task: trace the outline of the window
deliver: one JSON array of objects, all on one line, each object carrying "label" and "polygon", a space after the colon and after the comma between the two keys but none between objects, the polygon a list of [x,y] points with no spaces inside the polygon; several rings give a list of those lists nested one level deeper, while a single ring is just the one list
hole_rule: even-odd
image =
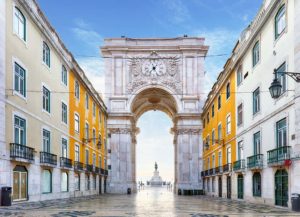
[{"label": "window", "polygon": [[258,87],[253,93],[253,114],[255,114],[260,111],[260,90]]},{"label": "window", "polygon": [[90,190],[90,179],[89,174],[85,174],[85,188],[86,190]]},{"label": "window", "polygon": [[243,75],[241,65],[238,69],[237,74],[237,86],[238,86],[242,83],[243,77]]},{"label": "window", "polygon": [[277,148],[285,146],[287,146],[287,125],[286,118],[285,118],[281,120],[276,123],[276,138]]},{"label": "window", "polygon": [[93,103],[93,117],[96,117],[96,106],[94,102]]},{"label": "window", "polygon": [[238,121],[237,119],[237,125],[240,126],[243,122],[243,104],[241,103],[238,107],[237,111],[238,113],[238,118],[237,116]]},{"label": "window", "polygon": [[101,110],[99,108],[99,123],[101,126],[102,119]]},{"label": "window", "polygon": [[207,121],[207,125],[209,122],[209,117],[210,115],[208,111],[207,115],[207,119],[206,117]]},{"label": "window", "polygon": [[89,125],[86,121],[85,126],[85,139],[88,140],[89,140]]},{"label": "window", "polygon": [[79,162],[80,160],[79,159],[80,153],[79,149],[79,145],[75,145],[75,161]]},{"label": "window", "polygon": [[49,68],[50,66],[50,49],[46,42],[43,42],[43,61]]},{"label": "window", "polygon": [[50,153],[50,131],[46,130],[47,129],[43,129],[43,151],[49,153]]},{"label": "window", "polygon": [[63,192],[67,192],[69,190],[68,187],[68,173],[66,172],[62,172],[61,177],[61,191]]},{"label": "window", "polygon": [[226,159],[227,157],[226,161],[227,159],[227,164],[231,163],[231,147],[228,147],[226,151]]},{"label": "window", "polygon": [[209,134],[206,138],[206,144],[207,150],[209,147],[210,143],[210,139]]},{"label": "window", "polygon": [[51,170],[43,170],[42,175],[42,192],[45,193],[51,193],[52,191],[52,175],[50,171]]},{"label": "window", "polygon": [[99,158],[99,168],[102,168],[102,159],[100,155]]},{"label": "window", "polygon": [[74,187],[75,191],[79,191],[80,189],[80,175],[78,173],[74,173]]},{"label": "window", "polygon": [[67,158],[68,154],[67,155],[68,147],[68,141],[64,138],[62,138],[62,157],[63,157]]},{"label": "window", "polygon": [[22,68],[19,64],[15,63],[14,64],[14,90],[18,93],[24,97],[26,97],[26,73],[25,69]]},{"label": "window", "polygon": [[89,109],[89,96],[87,92],[86,94],[85,101],[86,109]]},{"label": "window", "polygon": [[49,113],[50,113],[50,92],[47,88],[43,86],[43,110],[44,110]]},{"label": "window", "polygon": [[75,132],[79,133],[80,125],[79,115],[77,114],[75,114],[74,117],[75,121],[74,122],[74,126]]},{"label": "window", "polygon": [[96,165],[96,155],[97,154],[93,153],[93,163],[92,161],[94,168]]},{"label": "window", "polygon": [[22,40],[26,41],[26,19],[22,12],[16,7],[15,6],[14,15],[14,19],[13,23],[14,29],[14,33],[18,35]]},{"label": "window", "polygon": [[256,66],[260,59],[260,53],[259,48],[260,50],[259,45],[260,47],[259,41],[257,41],[254,46],[252,50],[252,55],[253,67]]},{"label": "window", "polygon": [[67,71],[64,65],[62,65],[62,70],[61,75],[62,83],[67,86],[67,82],[68,78],[67,80],[68,74],[67,76]]},{"label": "window", "polygon": [[222,138],[222,126],[220,123],[218,126],[218,138],[219,144]]},{"label": "window", "polygon": [[14,142],[18,144],[25,145],[26,145],[26,120],[22,118],[15,115],[14,118]]},{"label": "window", "polygon": [[212,145],[216,144],[215,143],[215,130],[213,128],[212,133]]},{"label": "window", "polygon": [[253,135],[254,152],[254,155],[257,155],[261,153],[261,144],[260,131],[259,131]]},{"label": "window", "polygon": [[88,164],[89,164],[89,150],[86,149],[85,152],[85,163]]},{"label": "window", "polygon": [[240,160],[244,159],[243,146],[243,140],[242,140],[238,142],[238,160]]},{"label": "window", "polygon": [[229,82],[226,86],[226,98],[227,100],[230,96],[230,84]]},{"label": "window", "polygon": [[205,128],[205,123],[206,121],[204,117],[203,122],[203,128]]},{"label": "window", "polygon": [[100,149],[102,145],[102,138],[100,132],[98,135],[98,141],[97,145],[99,145],[98,149],[99,148]]},{"label": "window", "polygon": [[93,137],[92,140],[93,138],[93,143],[95,146],[96,142],[96,131],[93,127],[92,134],[93,134],[92,137]]},{"label": "window", "polygon": [[219,152],[218,155],[218,165],[219,167],[222,166],[222,152]]},{"label": "window", "polygon": [[281,85],[282,85],[281,92],[282,93],[286,92],[287,88],[286,78],[286,74],[285,74],[281,72],[286,72],[286,64],[285,62],[277,69],[276,70],[276,75]]},{"label": "window", "polygon": [[218,109],[222,108],[221,107],[221,95],[219,95],[218,98]]},{"label": "window", "polygon": [[79,99],[80,95],[80,86],[78,81],[76,79],[75,84],[75,95],[76,99]]},{"label": "window", "polygon": [[211,109],[212,117],[213,119],[214,115],[214,104],[213,104]]},{"label": "window", "polygon": [[104,168],[106,171],[107,167],[107,161],[108,160],[104,159]]},{"label": "window", "polygon": [[212,158],[212,168],[215,168],[215,155],[213,153]]},{"label": "window", "polygon": [[68,113],[67,109],[67,105],[66,104],[62,102],[62,122],[66,124],[67,124],[67,113]]},{"label": "window", "polygon": [[229,134],[231,133],[231,115],[228,115],[226,118],[226,133]]},{"label": "window", "polygon": [[261,176],[259,172],[255,172],[253,175],[253,196],[260,197],[261,195]]},{"label": "window", "polygon": [[277,39],[285,29],[286,25],[286,20],[285,5],[281,6],[277,13],[275,17],[275,39]]}]

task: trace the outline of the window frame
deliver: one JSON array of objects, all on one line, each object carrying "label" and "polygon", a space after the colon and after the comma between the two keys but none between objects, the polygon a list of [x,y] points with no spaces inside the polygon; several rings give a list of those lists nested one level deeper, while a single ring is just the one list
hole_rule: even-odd
[{"label": "window frame", "polygon": [[[256,197],[261,197],[262,193],[262,185],[261,176],[260,172],[254,172],[252,177],[253,187],[252,185],[253,196]],[[259,183],[256,183],[257,182]]]},{"label": "window frame", "polygon": [[[63,101],[61,101],[61,107],[62,111],[61,116],[62,114],[61,119],[62,123],[67,125],[68,123],[68,105]],[[64,108],[65,106],[65,110],[64,112]]]},{"label": "window frame", "polygon": [[[23,117],[18,114],[14,114],[13,117],[13,135],[14,143],[27,146],[27,119]],[[20,125],[17,126],[16,123],[16,119],[19,119],[19,123],[20,121],[20,120],[24,122],[24,126],[23,127]],[[16,141],[16,127],[17,127],[19,135],[19,141]],[[24,138],[21,138],[21,132],[23,129],[23,134]]]},{"label": "window frame", "polygon": [[42,59],[44,64],[49,68],[51,68],[51,50],[48,44],[44,41],[43,42],[43,54],[42,58],[43,57]]},{"label": "window frame", "polygon": [[[49,114],[51,114],[51,91],[44,83],[42,86],[42,103],[43,111]],[[49,94],[50,95],[46,98],[45,99],[45,94],[44,90],[48,92]],[[46,100],[48,100],[49,109],[48,107],[47,109],[47,104]]]},{"label": "window frame", "polygon": [[80,84],[78,80],[75,80],[74,85],[74,94],[76,99],[79,100],[80,100]]},{"label": "window frame", "polygon": [[261,41],[257,40],[254,45],[252,49],[252,67],[254,68],[260,61],[261,56],[260,51],[260,42]]},{"label": "window frame", "polygon": [[68,72],[66,67],[62,64],[61,79],[61,83],[65,86],[67,87],[68,85]]},{"label": "window frame", "polygon": [[[27,98],[27,69],[21,64],[17,60],[13,59],[13,90],[14,94],[15,94],[26,100]],[[18,82],[19,90],[16,90],[16,66],[18,66],[19,70],[17,71],[23,70],[24,74],[23,81],[23,90],[24,94],[23,95],[20,91],[20,79],[19,77]]]},{"label": "window frame", "polygon": [[67,178],[66,182],[67,182],[66,190],[63,190],[63,181],[61,180],[61,188],[61,192],[68,192],[69,190],[69,176],[68,172],[64,171],[62,172],[61,173],[61,179],[62,179],[63,174],[66,174]]},{"label": "window frame", "polygon": [[[15,5],[14,4],[13,11],[13,21],[12,19],[13,25],[12,24],[13,28],[13,33],[18,36],[18,38],[22,40],[23,42],[27,43],[27,19],[23,12],[22,12],[20,8]],[[22,21],[24,22],[23,25],[24,26],[23,29],[23,35],[20,35],[19,28],[20,19],[16,17],[16,12],[18,12],[24,20]],[[18,24],[18,29],[17,31],[15,24],[16,26],[16,21],[19,21],[17,22]]]},{"label": "window frame", "polygon": [[[74,129],[75,133],[78,133],[79,135],[80,131],[80,117],[78,113],[74,113]],[[78,130],[76,129],[76,125],[78,126]],[[78,117],[78,122],[76,119],[76,117]],[[77,123],[79,124],[77,125],[76,123]]]},{"label": "window frame", "polygon": [[279,67],[275,69],[275,72],[278,80],[282,86],[281,91],[281,95],[282,95],[287,92],[287,77],[285,73],[280,73],[283,67],[284,67],[284,71],[282,72],[286,72],[287,68],[287,65],[285,60]]},{"label": "window frame", "polygon": [[[42,184],[43,182],[42,189],[42,194],[47,194],[52,193],[52,171],[49,169],[43,169],[42,176],[42,182],[43,180]],[[49,191],[43,191],[45,190],[44,187],[45,182],[43,181],[45,181],[44,178],[44,172],[47,171],[48,171],[50,175],[50,179],[49,182],[50,180],[49,186],[50,184],[49,188],[50,187]]]},{"label": "window frame", "polygon": [[[274,28],[275,40],[276,40],[283,34],[286,29],[287,24],[286,9],[286,5],[284,4],[282,5],[281,5],[277,11],[277,12],[274,18]],[[279,21],[282,19],[284,19],[284,28],[280,31],[282,32],[278,32],[278,27]]]},{"label": "window frame", "polygon": [[[232,134],[231,133],[231,127],[232,129],[231,122],[231,114],[227,114],[226,119],[226,135]],[[229,117],[229,122],[228,120]]]},{"label": "window frame", "polygon": [[229,99],[231,94],[230,91],[230,83],[229,81],[226,85],[226,100],[228,100]]},{"label": "window frame", "polygon": [[[260,87],[256,88],[253,92],[253,101],[252,99],[253,107],[253,115],[255,115],[260,112]],[[254,94],[259,93],[256,95]]]},{"label": "window frame", "polygon": [[221,93],[218,97],[218,110],[220,110],[222,105],[221,106],[222,100],[222,98]]},{"label": "window frame", "polygon": [[[237,108],[237,126],[241,126],[243,123],[243,103],[240,103]],[[241,111],[238,109],[241,108]]]},{"label": "window frame", "polygon": [[85,97],[85,107],[88,111],[89,109],[89,96],[88,92],[86,92]]},{"label": "window frame", "polygon": [[[276,122],[276,148],[288,146],[288,129],[287,118],[285,118],[287,117],[283,118]],[[279,137],[280,137],[279,134],[281,132],[283,132],[283,136],[281,136],[282,138],[282,140],[284,136],[286,138],[280,142],[282,142],[282,144],[280,144]],[[281,122],[285,122],[285,125],[282,127],[279,126]]]}]

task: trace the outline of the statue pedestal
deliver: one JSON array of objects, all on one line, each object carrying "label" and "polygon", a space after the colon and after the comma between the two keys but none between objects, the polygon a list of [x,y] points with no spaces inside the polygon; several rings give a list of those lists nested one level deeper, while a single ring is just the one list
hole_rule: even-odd
[{"label": "statue pedestal", "polygon": [[163,181],[161,177],[159,175],[159,171],[155,170],[151,179],[149,182],[150,186],[159,187],[163,185]]}]

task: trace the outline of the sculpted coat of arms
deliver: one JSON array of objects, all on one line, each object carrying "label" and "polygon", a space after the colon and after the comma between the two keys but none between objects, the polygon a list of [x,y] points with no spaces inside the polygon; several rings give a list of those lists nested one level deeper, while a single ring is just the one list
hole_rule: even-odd
[{"label": "sculpted coat of arms", "polygon": [[179,73],[179,64],[180,60],[179,57],[173,56],[161,56],[157,54],[154,50],[149,56],[145,57],[136,57],[130,58],[129,63],[129,67],[130,79],[131,79],[127,86],[127,92],[131,93],[140,88],[146,85],[151,84],[161,84],[166,86],[172,89],[176,92],[181,93],[181,85]]}]

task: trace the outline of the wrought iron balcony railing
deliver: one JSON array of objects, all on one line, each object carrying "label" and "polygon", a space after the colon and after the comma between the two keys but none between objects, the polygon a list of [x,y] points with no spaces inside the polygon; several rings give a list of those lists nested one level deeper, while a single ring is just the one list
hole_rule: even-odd
[{"label": "wrought iron balcony railing", "polygon": [[215,175],[215,168],[213,168],[209,170],[209,175]]},{"label": "wrought iron balcony railing", "polygon": [[223,172],[223,167],[221,166],[219,166],[215,168],[216,175],[217,174],[222,174]]},{"label": "wrought iron balcony railing", "polygon": [[40,152],[40,163],[43,164],[49,164],[55,166],[57,165],[57,155],[46,152]]},{"label": "wrought iron balcony railing", "polygon": [[34,149],[30,147],[27,147],[27,146],[15,143],[10,143],[10,157],[14,159],[23,159],[29,161],[34,161]]},{"label": "wrought iron balcony railing", "polygon": [[246,169],[245,168],[245,160],[243,159],[236,161],[233,163],[233,171],[238,171]]},{"label": "wrought iron balcony railing", "polygon": [[104,175],[107,176],[108,174],[108,170],[104,170]]},{"label": "wrought iron balcony railing", "polygon": [[256,154],[258,155],[254,155],[247,158],[247,167],[250,169],[259,169],[263,168],[263,154]]},{"label": "wrought iron balcony railing", "polygon": [[105,170],[102,168],[100,168],[100,171],[101,175],[105,175]]},{"label": "wrought iron balcony railing", "polygon": [[60,166],[64,168],[72,168],[72,160],[64,157],[60,157]]},{"label": "wrought iron balcony railing", "polygon": [[231,170],[231,163],[228,163],[224,165],[223,168],[223,172],[225,173],[226,172],[230,172]]},{"label": "wrought iron balcony railing", "polygon": [[95,167],[94,172],[98,174],[99,172],[100,174],[100,168],[99,167]]},{"label": "wrought iron balcony railing", "polygon": [[289,160],[291,157],[291,147],[289,146],[283,146],[269,151],[267,152],[268,162],[269,165],[283,165],[285,160]]},{"label": "wrought iron balcony railing", "polygon": [[201,171],[201,177],[205,177],[204,171]]},{"label": "wrought iron balcony railing", "polygon": [[93,165],[89,164],[86,164],[86,170],[89,172],[93,172]]},{"label": "wrought iron balcony railing", "polygon": [[78,171],[80,170],[84,170],[84,164],[83,163],[78,161],[74,161],[74,169]]}]

